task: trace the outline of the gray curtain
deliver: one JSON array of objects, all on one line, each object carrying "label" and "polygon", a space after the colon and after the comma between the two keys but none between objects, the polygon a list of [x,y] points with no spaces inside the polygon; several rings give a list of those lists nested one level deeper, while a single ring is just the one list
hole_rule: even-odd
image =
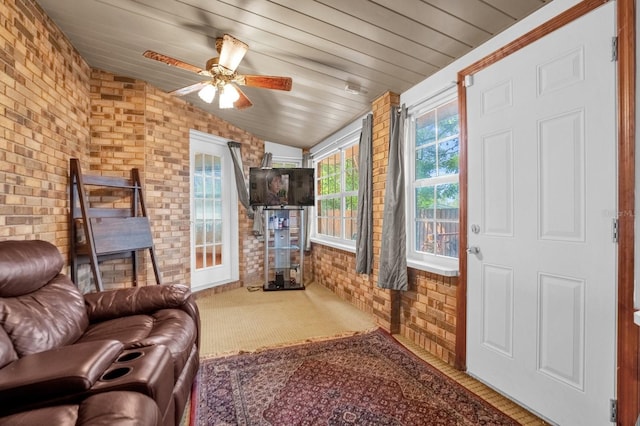
[{"label": "gray curtain", "polygon": [[391,117],[389,156],[385,192],[385,198],[382,231],[382,238],[378,287],[396,290],[408,290],[406,255],[406,228],[404,170],[404,124],[408,110],[404,106],[392,108]]},{"label": "gray curtain", "polygon": [[[253,226],[252,230],[255,236],[260,236],[264,235],[264,219],[263,208],[264,207],[260,206],[255,208]],[[272,154],[267,152],[263,155],[261,163],[261,168],[270,168],[272,163]]]},{"label": "gray curtain", "polygon": [[249,196],[247,186],[244,175],[241,151],[241,144],[234,141],[229,141],[228,146],[230,150],[234,166],[235,178],[238,196],[240,202],[245,208],[250,219],[253,218],[254,214],[253,210],[250,206]]},{"label": "gray curtain", "polygon": [[368,114],[363,120],[359,143],[359,154],[358,167],[359,177],[358,198],[356,248],[356,273],[369,274],[372,272],[373,255],[373,235],[372,228],[373,224],[372,207],[372,123],[373,119],[372,114]]},{"label": "gray curtain", "polygon": [[[312,217],[311,216],[310,211],[312,207],[308,206],[303,207],[304,213],[304,219],[305,223],[304,234],[304,250],[308,252],[311,248],[310,233]],[[309,153],[304,153],[302,159],[302,167],[307,168],[312,167],[311,157]]]}]

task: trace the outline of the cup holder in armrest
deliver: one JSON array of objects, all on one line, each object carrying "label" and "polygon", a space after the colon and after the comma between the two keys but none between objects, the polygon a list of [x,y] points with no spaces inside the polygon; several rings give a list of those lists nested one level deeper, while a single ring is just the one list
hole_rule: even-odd
[{"label": "cup holder in armrest", "polygon": [[109,381],[117,379],[123,377],[128,374],[134,369],[130,367],[119,367],[114,369],[113,369],[106,372],[101,376],[100,380],[105,381]]},{"label": "cup holder in armrest", "polygon": [[120,355],[116,360],[117,363],[122,363],[131,361],[136,359],[144,355],[144,352],[140,351],[130,351],[132,352],[127,352]]}]

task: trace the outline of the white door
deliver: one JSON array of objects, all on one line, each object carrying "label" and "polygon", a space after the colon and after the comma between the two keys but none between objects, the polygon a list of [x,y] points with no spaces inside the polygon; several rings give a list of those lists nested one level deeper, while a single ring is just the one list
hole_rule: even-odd
[{"label": "white door", "polygon": [[564,426],[608,425],[610,399],[615,397],[616,299],[616,245],[611,238],[617,203],[615,65],[611,60],[615,13],[613,1],[474,75],[472,85],[467,88],[468,134],[468,278],[467,363],[469,373],[553,422]]},{"label": "white door", "polygon": [[225,140],[200,132],[190,131],[191,231],[191,290],[200,290],[233,281],[238,280],[238,231],[237,196],[231,157]]}]

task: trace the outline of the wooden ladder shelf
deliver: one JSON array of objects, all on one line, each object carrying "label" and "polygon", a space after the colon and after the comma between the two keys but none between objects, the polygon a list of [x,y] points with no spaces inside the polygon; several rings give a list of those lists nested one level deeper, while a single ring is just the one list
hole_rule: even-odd
[{"label": "wooden ladder shelf", "polygon": [[[71,158],[70,163],[70,248],[71,272],[73,283],[78,283],[78,266],[89,263],[97,292],[104,290],[99,264],[103,261],[130,257],[133,271],[132,280],[133,287],[138,285],[138,251],[149,250],[151,260],[157,285],[162,283],[155,255],[150,223],[144,201],[140,176],[137,168],[133,168],[129,179],[125,178],[89,175],[82,175],[79,159]],[[89,188],[93,191],[101,191],[102,195],[97,195],[101,202],[108,200],[107,204],[113,204],[113,198],[116,193],[119,197],[131,199],[130,207],[124,208],[97,206],[91,206]]]}]

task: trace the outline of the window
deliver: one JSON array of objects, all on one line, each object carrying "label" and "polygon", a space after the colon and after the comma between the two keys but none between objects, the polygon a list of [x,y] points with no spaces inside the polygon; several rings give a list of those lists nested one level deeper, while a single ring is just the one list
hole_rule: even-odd
[{"label": "window", "polygon": [[410,158],[408,162],[410,186],[408,196],[408,261],[416,267],[427,269],[436,268],[434,272],[444,273],[443,269],[450,270],[449,275],[457,271],[459,251],[459,125],[458,103],[451,94],[448,97],[437,102],[432,102],[411,114],[408,138],[411,142]]},{"label": "window", "polygon": [[353,246],[356,238],[356,225],[358,201],[358,143],[353,143],[340,148],[316,162],[316,207],[315,236],[320,239],[331,240]]},{"label": "window", "polygon": [[302,160],[298,161],[294,161],[277,159],[273,159],[272,162],[271,167],[274,168],[297,168],[301,167]]},{"label": "window", "polygon": [[267,141],[265,141],[265,153],[271,153],[272,155],[271,167],[276,168],[297,168],[302,167],[302,158],[303,156],[302,149],[279,144]]}]

